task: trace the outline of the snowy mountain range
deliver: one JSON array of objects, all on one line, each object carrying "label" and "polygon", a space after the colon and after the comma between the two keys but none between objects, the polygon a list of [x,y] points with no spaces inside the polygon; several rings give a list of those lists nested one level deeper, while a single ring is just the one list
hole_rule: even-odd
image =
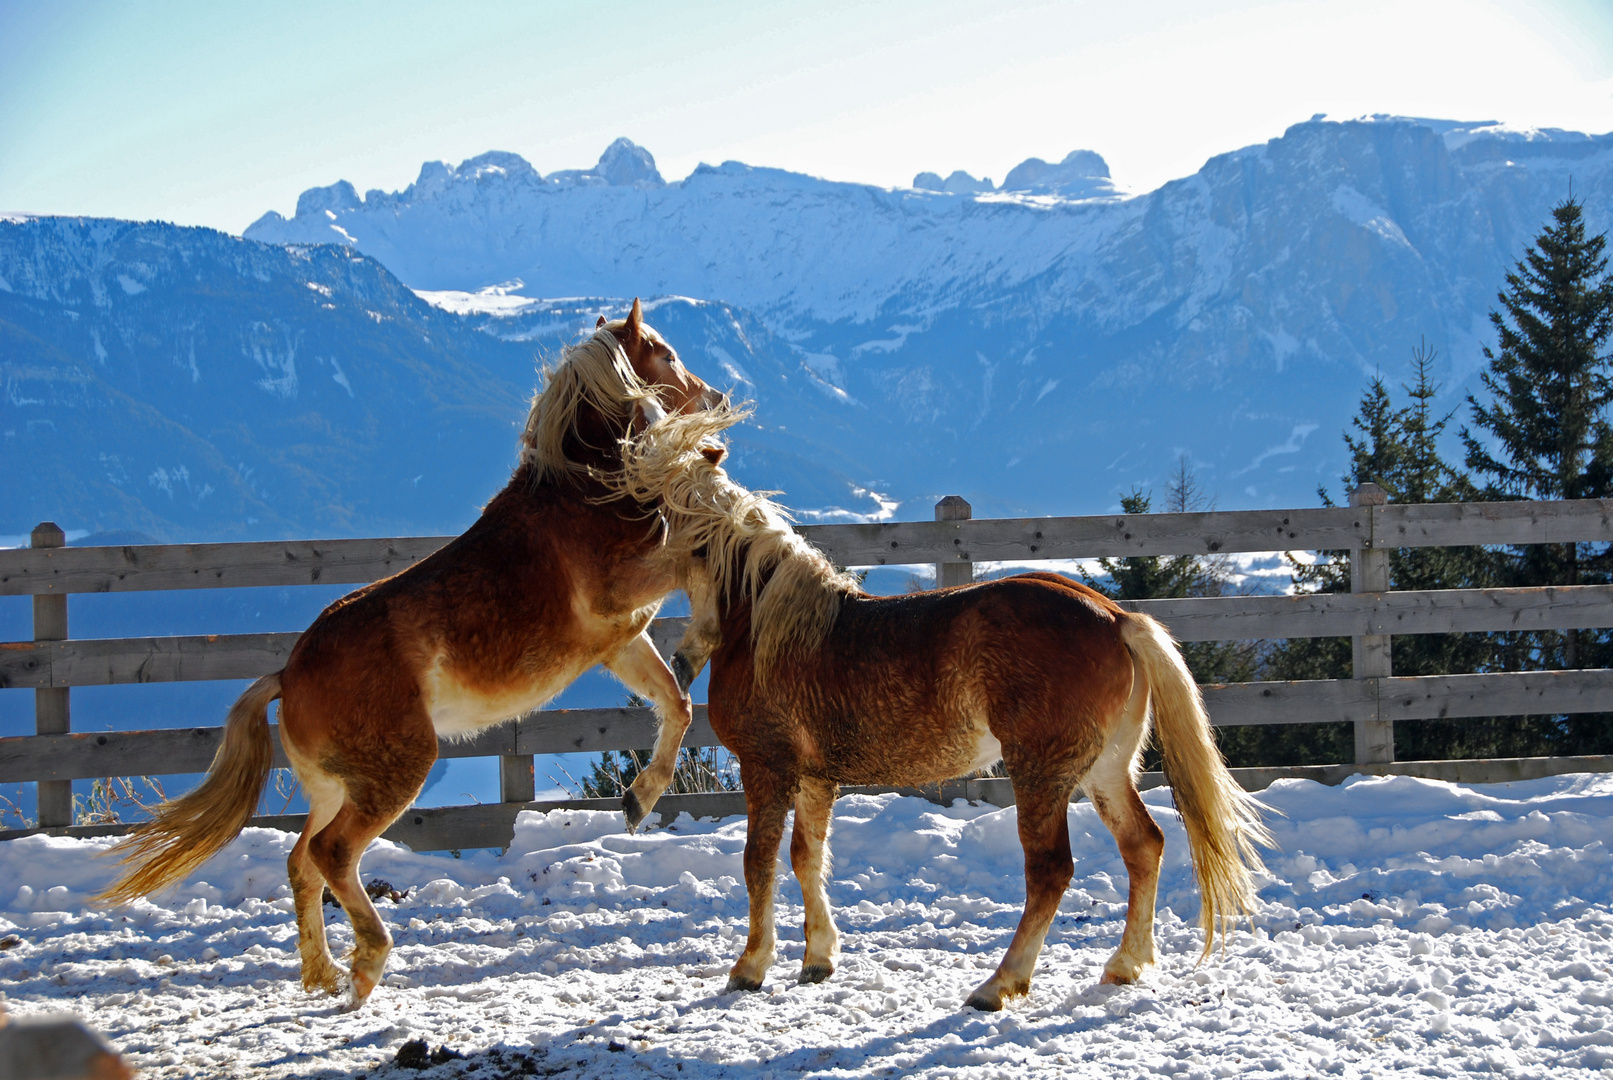
[{"label": "snowy mountain range", "polygon": [[1224,507],[1314,504],[1317,484],[1335,485],[1344,460],[1339,435],[1373,371],[1398,380],[1420,340],[1439,350],[1448,405],[1474,384],[1497,288],[1571,182],[1593,228],[1608,227],[1613,137],[1384,117],[1299,123],[1273,141],[1212,158],[1198,173],[1140,196],[1119,193],[1097,153],[1023,162],[998,187],[960,172],[919,174],[912,188],[884,189],[726,162],[668,184],[645,149],[618,139],[592,169],[541,173],[516,154],[488,153],[453,166],[430,162],[404,191],[359,193],[346,181],[304,192],[291,219],[266,213],[238,239],[205,230],[67,219],[0,221],[0,426],[9,459],[0,534],[21,533],[43,516],[72,527],[141,529],[166,539],[454,530],[504,479],[535,358],[637,295],[660,298],[651,315],[695,369],[759,403],[735,456],[743,478],[821,516],[926,517],[936,496],[962,493],[980,515],[1105,512],[1133,485],[1159,492],[1181,453]]},{"label": "snowy mountain range", "polygon": [[[730,162],[663,184],[638,147],[616,142],[593,171],[542,176],[514,155],[486,154],[453,168],[432,162],[407,190],[358,196],[347,184],[305,192],[293,219],[267,214],[245,234],[274,243],[337,241],[372,255],[413,287],[460,306],[514,317],[522,296],[676,294],[720,301],[749,312],[782,343],[797,403],[816,395],[857,432],[842,449],[863,466],[854,481],[905,503],[957,490],[985,513],[1102,511],[1134,484],[1155,488],[1178,454],[1187,453],[1224,505],[1311,504],[1317,483],[1333,483],[1343,461],[1338,435],[1372,371],[1398,378],[1419,340],[1437,348],[1452,405],[1481,362],[1489,309],[1506,272],[1572,182],[1595,228],[1606,228],[1613,137],[1383,117],[1354,122],[1302,122],[1270,142],[1213,158],[1196,174],[1134,198],[1116,194],[1099,155],[1077,151],[1056,167],[1034,160],[1015,169],[1001,189],[960,191],[973,178],[921,175],[911,190],[838,183]],[[786,401],[758,418],[800,428]]]}]

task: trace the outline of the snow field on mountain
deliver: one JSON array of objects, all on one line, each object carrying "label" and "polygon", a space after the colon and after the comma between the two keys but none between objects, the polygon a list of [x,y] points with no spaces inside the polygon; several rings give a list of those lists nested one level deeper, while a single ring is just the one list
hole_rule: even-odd
[{"label": "snow field on mountain", "polygon": [[[1283,780],[1263,794],[1277,840],[1254,921],[1204,963],[1184,836],[1166,790],[1144,795],[1167,837],[1158,922],[1159,967],[1134,988],[1096,985],[1123,925],[1126,876],[1112,841],[1085,802],[1068,812],[1077,873],[1046,944],[1030,996],[993,1015],[961,1010],[962,999],[997,963],[1018,919],[1024,891],[1014,809],[849,795],[836,804],[832,897],[844,943],[840,969],[822,986],[794,983],[802,953],[800,895],[781,860],[780,957],[762,993],[723,994],[726,971],[744,944],[743,820],[677,822],[631,837],[617,814],[575,811],[522,815],[507,854],[419,855],[380,841],[364,855],[363,879],[383,878],[409,896],[379,905],[397,940],[385,982],[358,1012],[301,991],[283,860],[295,837],[252,829],[170,894],[117,911],[95,910],[85,897],[109,878],[108,842],[32,837],[0,844],[0,985],[13,1012],[74,1011],[105,1032],[147,1077],[415,1075],[392,1063],[412,1039],[462,1054],[418,1075],[942,1077],[1164,1075],[1198,1078],[1399,1075],[1593,1076],[1613,1066],[1613,861],[1606,842],[1613,810],[1613,776],[1573,776],[1502,785],[1461,785],[1406,778],[1357,778],[1337,788]],[[338,952],[351,942],[344,918],[328,907]]]}]

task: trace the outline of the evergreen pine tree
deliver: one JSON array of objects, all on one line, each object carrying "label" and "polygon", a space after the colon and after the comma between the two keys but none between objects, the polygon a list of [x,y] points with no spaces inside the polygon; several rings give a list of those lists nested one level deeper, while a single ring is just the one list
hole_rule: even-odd
[{"label": "evergreen pine tree", "polygon": [[[1571,197],[1553,209],[1553,218],[1507,279],[1507,288],[1497,295],[1504,311],[1491,310],[1490,319],[1498,334],[1498,350],[1484,349],[1489,365],[1480,377],[1492,400],[1484,405],[1469,395],[1473,423],[1492,437],[1489,443],[1464,427],[1462,431],[1469,467],[1489,480],[1484,494],[1491,499],[1601,499],[1613,495],[1613,433],[1605,413],[1613,397],[1613,356],[1605,350],[1613,333],[1613,275],[1608,274],[1604,234],[1586,236],[1581,204]],[[1570,543],[1516,548],[1509,566],[1511,583],[1522,586],[1590,583],[1583,571],[1590,568],[1596,580],[1606,579],[1606,553],[1587,553],[1584,545]],[[1534,636],[1537,662],[1569,668],[1582,666],[1580,631]]]},{"label": "evergreen pine tree", "polygon": [[[1576,499],[1613,497],[1613,432],[1606,414],[1613,397],[1613,356],[1607,349],[1613,334],[1613,273],[1609,275],[1605,234],[1586,235],[1582,204],[1571,196],[1552,210],[1552,222],[1543,229],[1498,294],[1502,309],[1490,312],[1498,338],[1497,349],[1485,349],[1488,367],[1480,376],[1490,402],[1468,397],[1473,423],[1485,435],[1462,429],[1468,465],[1486,481],[1483,496],[1492,499]],[[1503,582],[1515,586],[1594,584],[1610,581],[1608,548],[1566,543],[1515,547],[1502,562]],[[1573,631],[1510,635],[1508,667],[1575,668],[1613,663],[1613,644],[1607,631]],[[1606,716],[1567,716],[1554,725],[1553,753],[1589,753],[1613,750],[1613,725]]]},{"label": "evergreen pine tree", "polygon": [[[1454,414],[1436,415],[1433,405],[1440,387],[1432,379],[1436,354],[1423,343],[1412,351],[1412,382],[1401,385],[1409,404],[1397,408],[1381,374],[1364,390],[1351,432],[1342,436],[1351,457],[1342,479],[1347,491],[1369,481],[1383,487],[1394,504],[1465,501],[1473,496],[1472,482],[1445,463],[1437,444]],[[1396,729],[1397,756],[1408,759],[1489,756],[1520,756],[1526,753],[1506,722],[1485,721],[1411,722]],[[1398,590],[1477,588],[1494,584],[1493,558],[1481,548],[1400,549],[1390,553],[1391,586]],[[1430,675],[1477,672],[1494,666],[1495,647],[1489,634],[1399,635],[1392,640],[1393,668],[1396,675]],[[1272,650],[1267,676],[1278,680],[1351,678],[1351,644],[1348,638],[1288,640]],[[1283,764],[1312,760],[1348,760],[1353,740],[1348,725],[1331,725],[1287,736],[1262,734],[1266,753],[1283,757]],[[1315,563],[1293,561],[1295,586],[1301,592],[1349,592],[1349,552],[1323,552]],[[1318,491],[1324,505],[1336,505],[1324,488]]]}]

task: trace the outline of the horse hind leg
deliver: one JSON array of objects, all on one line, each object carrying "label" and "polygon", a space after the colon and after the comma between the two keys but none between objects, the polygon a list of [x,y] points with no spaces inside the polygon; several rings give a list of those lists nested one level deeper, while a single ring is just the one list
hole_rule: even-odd
[{"label": "horse hind leg", "polygon": [[363,1004],[380,980],[393,940],[359,878],[359,862],[364,851],[408,806],[419,791],[437,753],[434,734],[428,723],[424,724],[417,739],[398,738],[385,755],[341,776],[347,795],[334,817],[310,839],[307,853],[350,919],[355,941],[350,963],[350,989],[352,1006]]},{"label": "horse hind leg", "polygon": [[1115,839],[1127,869],[1129,889],[1126,923],[1120,946],[1105,965],[1101,982],[1107,984],[1130,984],[1147,968],[1156,962],[1153,928],[1164,836],[1139,797],[1132,770],[1147,729],[1147,688],[1141,676],[1134,682],[1134,691],[1095,765],[1082,782],[1098,814]]},{"label": "horse hind leg", "polygon": [[1068,828],[1068,803],[1073,784],[1043,783],[1027,790],[1015,785],[1019,833],[1024,851],[1027,899],[1022,917],[1009,947],[996,971],[970,995],[965,1005],[984,1011],[998,1011],[1006,998],[1028,993],[1034,968],[1048,930],[1074,873]]},{"label": "horse hind leg", "polygon": [[360,884],[359,863],[362,853],[390,822],[391,817],[379,818],[361,813],[352,802],[344,803],[332,821],[314,836],[309,847],[310,856],[349,918],[354,934],[354,946],[350,960],[350,990],[355,1008],[366,999],[380,980],[393,941],[371,899]]},{"label": "horse hind leg", "polygon": [[801,983],[822,983],[833,973],[839,953],[839,940],[824,882],[829,862],[828,842],[833,804],[838,787],[830,781],[803,780],[795,802],[795,820],[790,849],[792,866],[802,889],[805,913],[804,924],[806,947],[799,979]]},{"label": "horse hind leg", "polygon": [[337,993],[340,987],[341,973],[329,949],[323,913],[323,893],[325,879],[310,856],[310,840],[334,819],[346,795],[339,781],[305,763],[297,763],[295,769],[300,783],[309,800],[309,813],[303,830],[289,856],[287,867],[296,913],[302,984],[308,992]]},{"label": "horse hind leg", "polygon": [[660,723],[650,763],[642,769],[624,796],[623,804],[629,830],[636,830],[672,781],[682,740],[692,721],[692,704],[647,636],[639,634],[606,663],[607,668],[631,689],[654,702]]}]

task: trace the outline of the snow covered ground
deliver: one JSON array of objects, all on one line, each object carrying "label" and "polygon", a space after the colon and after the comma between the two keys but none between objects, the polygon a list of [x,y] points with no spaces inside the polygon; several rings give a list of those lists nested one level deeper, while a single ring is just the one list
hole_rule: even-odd
[{"label": "snow covered ground", "polygon": [[[852,795],[837,804],[833,896],[844,940],[843,965],[825,985],[796,986],[802,908],[792,879],[780,893],[781,957],[764,992],[724,995],[725,972],[744,941],[743,821],[676,823],[628,837],[618,815],[583,811],[523,816],[510,851],[428,857],[380,842],[364,856],[364,879],[383,878],[409,896],[380,904],[397,940],[386,981],[358,1012],[300,991],[283,863],[292,836],[253,829],[169,896],[120,911],[95,911],[84,898],[110,874],[102,842],[33,837],[0,844],[0,988],[14,1013],[72,1010],[106,1033],[146,1076],[887,1076],[964,1077],[1164,1074],[1191,1078],[1416,1075],[1592,1076],[1613,1068],[1613,776],[1573,776],[1505,785],[1467,786],[1405,778],[1358,779],[1337,788],[1284,780],[1265,793],[1277,839],[1255,924],[1203,965],[1184,837],[1164,790],[1145,796],[1168,837],[1160,900],[1160,967],[1134,988],[1098,987],[1099,969],[1121,935],[1125,875],[1112,841],[1085,803],[1069,809],[1077,874],[1044,951],[1031,995],[994,1016],[961,1010],[962,997],[997,963],[1018,917],[1024,892],[1013,810]],[[460,1054],[417,1075],[394,1062],[413,1040]],[[330,908],[338,949],[350,942],[346,922]]]}]

